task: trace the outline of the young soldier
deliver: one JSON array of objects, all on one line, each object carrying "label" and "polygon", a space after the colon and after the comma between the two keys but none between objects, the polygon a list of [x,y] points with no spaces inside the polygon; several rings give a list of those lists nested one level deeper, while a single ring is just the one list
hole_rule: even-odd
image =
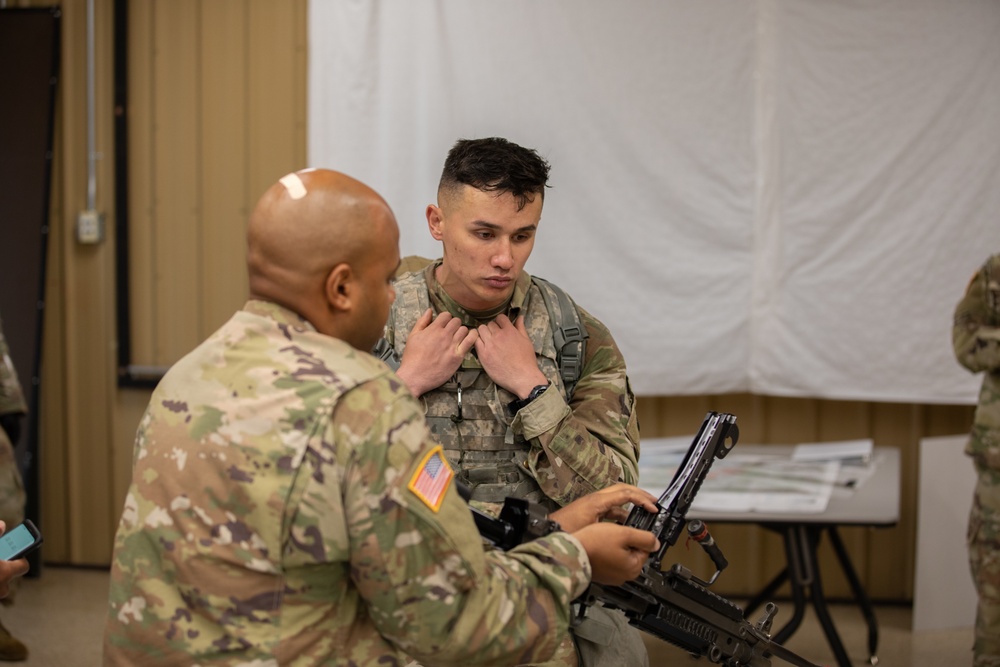
[{"label": "young soldier", "polygon": [[[501,138],[459,140],[447,155],[435,203],[427,206],[426,216],[431,236],[442,243],[442,258],[397,278],[395,302],[376,354],[388,362],[425,406],[427,421],[462,480],[472,487],[472,500],[495,512],[506,496],[525,498],[554,508],[618,482],[636,483],[639,435],[635,403],[622,356],[606,326],[574,303],[563,290],[524,271],[539,228],[550,165],[535,152]],[[619,613],[605,618],[598,609],[577,636],[588,636],[602,646],[616,644],[608,657],[612,664],[647,664],[645,650],[637,631],[627,626]],[[573,645],[566,645],[555,664],[575,664]]]}]

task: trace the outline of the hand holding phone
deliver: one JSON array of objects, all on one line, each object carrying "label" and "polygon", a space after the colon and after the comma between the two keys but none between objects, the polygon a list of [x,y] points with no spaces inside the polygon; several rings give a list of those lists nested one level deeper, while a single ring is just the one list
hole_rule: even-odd
[{"label": "hand holding phone", "polygon": [[31,552],[41,544],[43,540],[41,533],[29,519],[0,536],[0,560],[16,560]]}]

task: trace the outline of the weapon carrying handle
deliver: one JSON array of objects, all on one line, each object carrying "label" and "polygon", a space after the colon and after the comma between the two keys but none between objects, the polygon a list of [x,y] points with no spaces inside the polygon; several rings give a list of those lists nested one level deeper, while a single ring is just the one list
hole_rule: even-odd
[{"label": "weapon carrying handle", "polygon": [[709,532],[706,524],[700,520],[694,519],[687,524],[689,538],[695,540],[711,558],[717,568],[716,572],[708,583],[713,583],[718,576],[728,565],[728,561],[718,546]]}]

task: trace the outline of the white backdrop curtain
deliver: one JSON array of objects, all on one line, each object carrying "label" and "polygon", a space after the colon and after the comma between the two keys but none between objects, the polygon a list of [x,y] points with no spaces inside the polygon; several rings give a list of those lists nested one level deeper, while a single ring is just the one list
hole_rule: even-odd
[{"label": "white backdrop curtain", "polygon": [[620,0],[609,2],[570,0],[311,0],[309,14],[309,164],[344,170],[384,194],[400,220],[402,253],[437,257],[441,250],[427,232],[423,211],[433,201],[444,156],[456,139],[499,135],[538,150],[553,166],[537,242],[527,269],[566,288],[581,305],[608,324],[624,353],[635,390],[646,396],[736,392],[881,401],[962,403],[974,401],[978,380],[956,365],[949,346],[952,311],[972,273],[1000,243],[1000,3],[990,0],[881,0],[870,2],[815,0]]}]

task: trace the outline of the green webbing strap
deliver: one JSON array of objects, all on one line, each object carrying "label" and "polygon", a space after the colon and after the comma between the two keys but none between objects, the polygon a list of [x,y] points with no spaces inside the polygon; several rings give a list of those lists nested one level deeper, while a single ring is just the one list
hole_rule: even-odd
[{"label": "green webbing strap", "polygon": [[371,352],[372,355],[386,363],[394,372],[397,371],[400,365],[400,357],[386,339],[383,336],[376,344]]},{"label": "green webbing strap", "polygon": [[[561,377],[566,388],[567,399],[571,398],[576,385],[581,375],[585,356],[587,334],[582,324],[579,313],[575,304],[566,292],[552,283],[536,276],[532,276],[532,280],[538,286],[553,328],[553,338]],[[557,309],[553,307],[553,300],[557,305]]]}]

